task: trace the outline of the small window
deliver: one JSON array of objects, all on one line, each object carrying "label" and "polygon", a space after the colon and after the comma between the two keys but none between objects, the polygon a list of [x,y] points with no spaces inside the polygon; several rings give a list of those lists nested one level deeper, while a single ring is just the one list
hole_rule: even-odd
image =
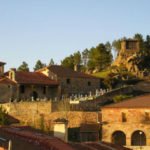
[{"label": "small window", "polygon": [[89,80],[88,82],[88,86],[91,86],[91,82]]},{"label": "small window", "polygon": [[21,94],[25,93],[25,87],[26,86],[22,85],[20,87],[20,93],[23,93]]},{"label": "small window", "polygon": [[122,115],[122,122],[127,122],[126,113],[123,112]]},{"label": "small window", "polygon": [[66,83],[69,84],[71,83],[71,81],[68,77],[68,79],[66,79]]},{"label": "small window", "polygon": [[46,94],[46,87],[44,85],[43,90],[43,94]]},{"label": "small window", "polygon": [[150,117],[148,112],[145,112],[145,121],[150,121]]}]

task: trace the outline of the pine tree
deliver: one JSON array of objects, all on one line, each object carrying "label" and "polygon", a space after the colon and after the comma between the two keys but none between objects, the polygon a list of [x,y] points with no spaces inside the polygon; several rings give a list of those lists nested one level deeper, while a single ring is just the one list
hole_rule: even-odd
[{"label": "pine tree", "polygon": [[22,71],[29,72],[29,68],[27,63],[26,63],[24,60],[20,66],[19,66],[17,70],[20,71]]},{"label": "pine tree", "polygon": [[39,60],[38,60],[35,65],[34,70],[35,71],[40,69],[46,66],[46,65]]}]

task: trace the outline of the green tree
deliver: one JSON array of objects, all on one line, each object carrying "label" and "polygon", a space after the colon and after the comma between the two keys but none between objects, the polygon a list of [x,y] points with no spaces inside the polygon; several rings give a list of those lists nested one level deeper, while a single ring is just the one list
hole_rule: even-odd
[{"label": "green tree", "polygon": [[150,35],[147,35],[146,38],[145,42],[144,40],[143,49],[144,53],[146,56],[150,56]]},{"label": "green tree", "polygon": [[101,43],[95,48],[93,47],[90,49],[89,56],[88,68],[91,69],[95,69],[99,71],[104,69],[110,65],[112,60],[112,56],[111,52],[110,48],[111,49],[109,44],[107,43],[106,45],[102,43]]},{"label": "green tree", "polygon": [[0,106],[0,125],[9,125],[9,122],[7,118],[7,114],[5,108],[4,110],[2,106]]},{"label": "green tree", "polygon": [[53,59],[51,58],[49,63],[49,67],[51,65],[54,65],[55,64]]},{"label": "green tree", "polygon": [[114,40],[112,44],[112,45],[115,50],[115,51],[119,52],[121,48],[121,39],[117,40]]},{"label": "green tree", "polygon": [[106,50],[106,55],[105,53],[106,57],[106,62],[108,65],[112,65],[111,64],[113,60],[112,51],[112,44],[111,46],[110,42],[106,42],[105,46]]},{"label": "green tree", "polygon": [[113,101],[116,103],[121,102],[122,101],[133,97],[133,95],[117,95],[113,97]]},{"label": "green tree", "polygon": [[89,59],[89,51],[90,50],[86,49],[82,52],[82,58],[83,66],[86,67],[87,67],[87,66]]},{"label": "green tree", "polygon": [[134,39],[139,41],[140,52],[142,50],[144,50],[144,40],[142,34],[138,33],[136,33],[133,38]]},{"label": "green tree", "polygon": [[22,71],[29,72],[29,68],[27,63],[26,63],[24,60],[20,66],[19,66],[17,70],[20,71]]},{"label": "green tree", "polygon": [[95,66],[95,60],[94,62],[95,54],[96,49],[93,47],[89,50],[89,60],[87,65],[89,70],[94,70]]},{"label": "green tree", "polygon": [[136,40],[143,41],[143,37],[142,34],[138,33],[136,33],[133,38]]},{"label": "green tree", "polygon": [[112,48],[118,53],[121,49],[121,41],[126,40],[128,38],[124,37],[117,40],[114,40],[112,43]]},{"label": "green tree", "polygon": [[71,55],[65,58],[61,61],[61,65],[68,68],[74,69],[74,59],[73,55]]},{"label": "green tree", "polygon": [[40,69],[46,66],[46,65],[39,60],[38,60],[35,65],[34,70],[35,71]]},{"label": "green tree", "polygon": [[77,52],[73,54],[73,57],[74,65],[80,65],[82,61],[81,60],[81,54],[78,50]]}]

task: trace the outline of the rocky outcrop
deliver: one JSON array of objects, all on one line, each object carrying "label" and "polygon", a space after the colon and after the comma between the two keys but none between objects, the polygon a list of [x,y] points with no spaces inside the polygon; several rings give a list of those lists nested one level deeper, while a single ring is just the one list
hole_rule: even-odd
[{"label": "rocky outcrop", "polygon": [[[133,49],[127,49],[126,42],[128,41],[123,41],[122,44],[121,50],[119,52],[117,56],[117,57],[112,65],[112,66],[123,67],[125,68],[130,72],[136,76],[142,78],[149,78],[150,76],[150,56],[146,55],[143,53],[136,47]],[[132,41],[129,42],[132,44]]]}]

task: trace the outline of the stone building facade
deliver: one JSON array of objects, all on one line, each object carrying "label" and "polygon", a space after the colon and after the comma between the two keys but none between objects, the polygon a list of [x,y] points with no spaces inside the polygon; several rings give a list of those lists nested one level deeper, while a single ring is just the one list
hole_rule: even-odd
[{"label": "stone building facade", "polygon": [[0,62],[0,89],[1,87],[0,96],[0,102],[11,101],[27,100],[48,99],[59,99],[63,97],[71,96],[73,94],[83,94],[87,94],[96,92],[96,89],[99,89],[100,85],[100,79],[80,72],[74,71],[70,69],[55,65],[43,68],[35,72],[27,72],[17,71],[17,70],[13,68],[8,71],[8,72],[4,73],[4,65],[5,63]]},{"label": "stone building facade", "polygon": [[60,95],[69,96],[77,94],[81,94],[85,95],[90,93],[93,94],[97,91],[95,90],[100,88],[100,78],[95,77],[87,74],[76,71],[71,70],[71,69],[56,65],[51,65],[53,66],[46,67],[37,71],[38,72],[40,72],[48,76],[49,76],[49,78],[58,82],[59,82],[59,85]]},{"label": "stone building facade", "polygon": [[150,95],[144,95],[146,96],[141,96],[115,104],[109,105],[105,107],[102,108],[102,140],[108,142],[110,142],[121,145],[125,145],[134,149],[137,149],[142,147],[144,149],[150,149]]}]

